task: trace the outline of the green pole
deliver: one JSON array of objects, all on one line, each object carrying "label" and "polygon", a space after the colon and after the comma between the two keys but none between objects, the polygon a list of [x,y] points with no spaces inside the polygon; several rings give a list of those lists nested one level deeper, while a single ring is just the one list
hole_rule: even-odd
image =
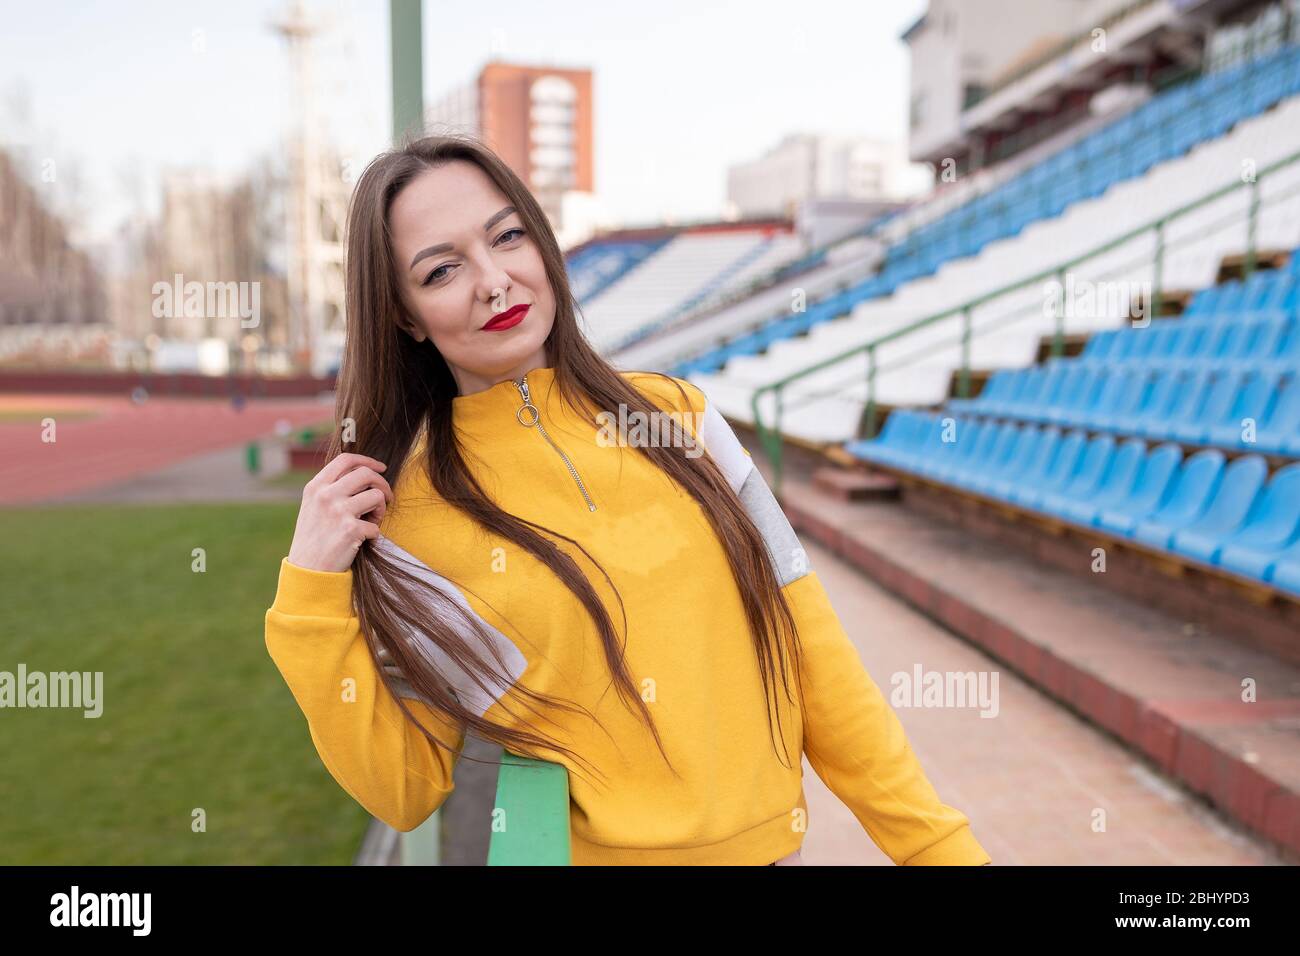
[{"label": "green pole", "polygon": [[399,145],[404,134],[422,135],[424,119],[422,53],[422,0],[390,0],[391,59],[393,126],[393,143]]},{"label": "green pole", "polygon": [[783,468],[783,444],[781,428],[783,413],[783,389],[779,386],[775,391],[775,408],[774,423],[771,439],[770,453],[773,464],[774,480],[773,495],[779,500],[782,488]]}]

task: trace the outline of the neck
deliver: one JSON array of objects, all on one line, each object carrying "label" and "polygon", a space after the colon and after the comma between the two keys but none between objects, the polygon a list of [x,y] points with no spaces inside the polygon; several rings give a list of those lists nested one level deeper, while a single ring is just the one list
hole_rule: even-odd
[{"label": "neck", "polygon": [[466,397],[486,390],[500,383],[517,381],[527,373],[537,368],[551,367],[544,350],[540,349],[525,360],[506,370],[489,372],[474,371],[448,363],[458,387],[459,397]]}]

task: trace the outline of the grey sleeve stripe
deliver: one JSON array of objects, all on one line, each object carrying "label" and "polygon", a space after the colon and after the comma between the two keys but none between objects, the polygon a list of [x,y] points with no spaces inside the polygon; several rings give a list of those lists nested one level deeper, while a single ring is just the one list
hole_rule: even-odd
[{"label": "grey sleeve stripe", "polygon": [[806,554],[782,509],[752,458],[745,449],[726,420],[711,403],[706,403],[701,428],[701,438],[706,449],[738,494],[753,521],[764,537],[777,578],[783,586],[805,575],[811,570]]},{"label": "grey sleeve stripe", "polygon": [[[381,549],[392,559],[400,562],[418,579],[441,590],[456,606],[469,615],[483,628],[507,667],[508,684],[487,677],[488,689],[482,688],[460,667],[426,636],[407,629],[407,640],[449,681],[453,693],[463,706],[481,716],[508,691],[524,672],[528,660],[510,639],[475,612],[459,589],[454,584],[381,534],[375,541],[375,546]],[[479,649],[481,640],[446,600],[430,592],[428,598],[430,612],[441,615],[453,625],[475,651],[479,659],[495,667],[491,653]],[[400,696],[432,703],[417,693],[390,661],[386,652],[380,654],[388,673],[395,677]]]},{"label": "grey sleeve stripe", "polygon": [[755,466],[741,488],[740,497],[751,518],[762,534],[777,577],[782,587],[807,574],[811,569],[805,552],[789,521],[759,470]]},{"label": "grey sleeve stripe", "polygon": [[753,461],[725,419],[711,403],[706,403],[700,428],[700,437],[708,453],[715,461],[734,490],[739,493],[751,471],[755,468]]}]

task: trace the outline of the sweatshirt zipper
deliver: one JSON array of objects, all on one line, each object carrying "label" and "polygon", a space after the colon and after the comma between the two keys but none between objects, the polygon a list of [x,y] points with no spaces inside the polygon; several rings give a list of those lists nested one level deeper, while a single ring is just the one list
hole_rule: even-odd
[{"label": "sweatshirt zipper", "polygon": [[[541,421],[539,411],[531,402],[528,388],[525,376],[515,383],[521,394],[523,404],[517,411],[516,416],[518,421],[526,427],[536,426],[544,438],[560,456],[577,485],[590,511],[596,511],[596,506],[592,501],[578,473],[568,457],[550,437]],[[531,420],[525,420],[524,415],[525,410],[531,410]]]}]

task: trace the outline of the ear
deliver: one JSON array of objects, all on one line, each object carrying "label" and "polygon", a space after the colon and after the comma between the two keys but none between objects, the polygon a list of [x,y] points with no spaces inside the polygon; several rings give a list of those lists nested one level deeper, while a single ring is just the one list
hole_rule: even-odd
[{"label": "ear", "polygon": [[409,310],[403,307],[402,311],[402,315],[399,321],[399,327],[417,343],[425,341],[428,336],[426,332],[412,315]]}]

